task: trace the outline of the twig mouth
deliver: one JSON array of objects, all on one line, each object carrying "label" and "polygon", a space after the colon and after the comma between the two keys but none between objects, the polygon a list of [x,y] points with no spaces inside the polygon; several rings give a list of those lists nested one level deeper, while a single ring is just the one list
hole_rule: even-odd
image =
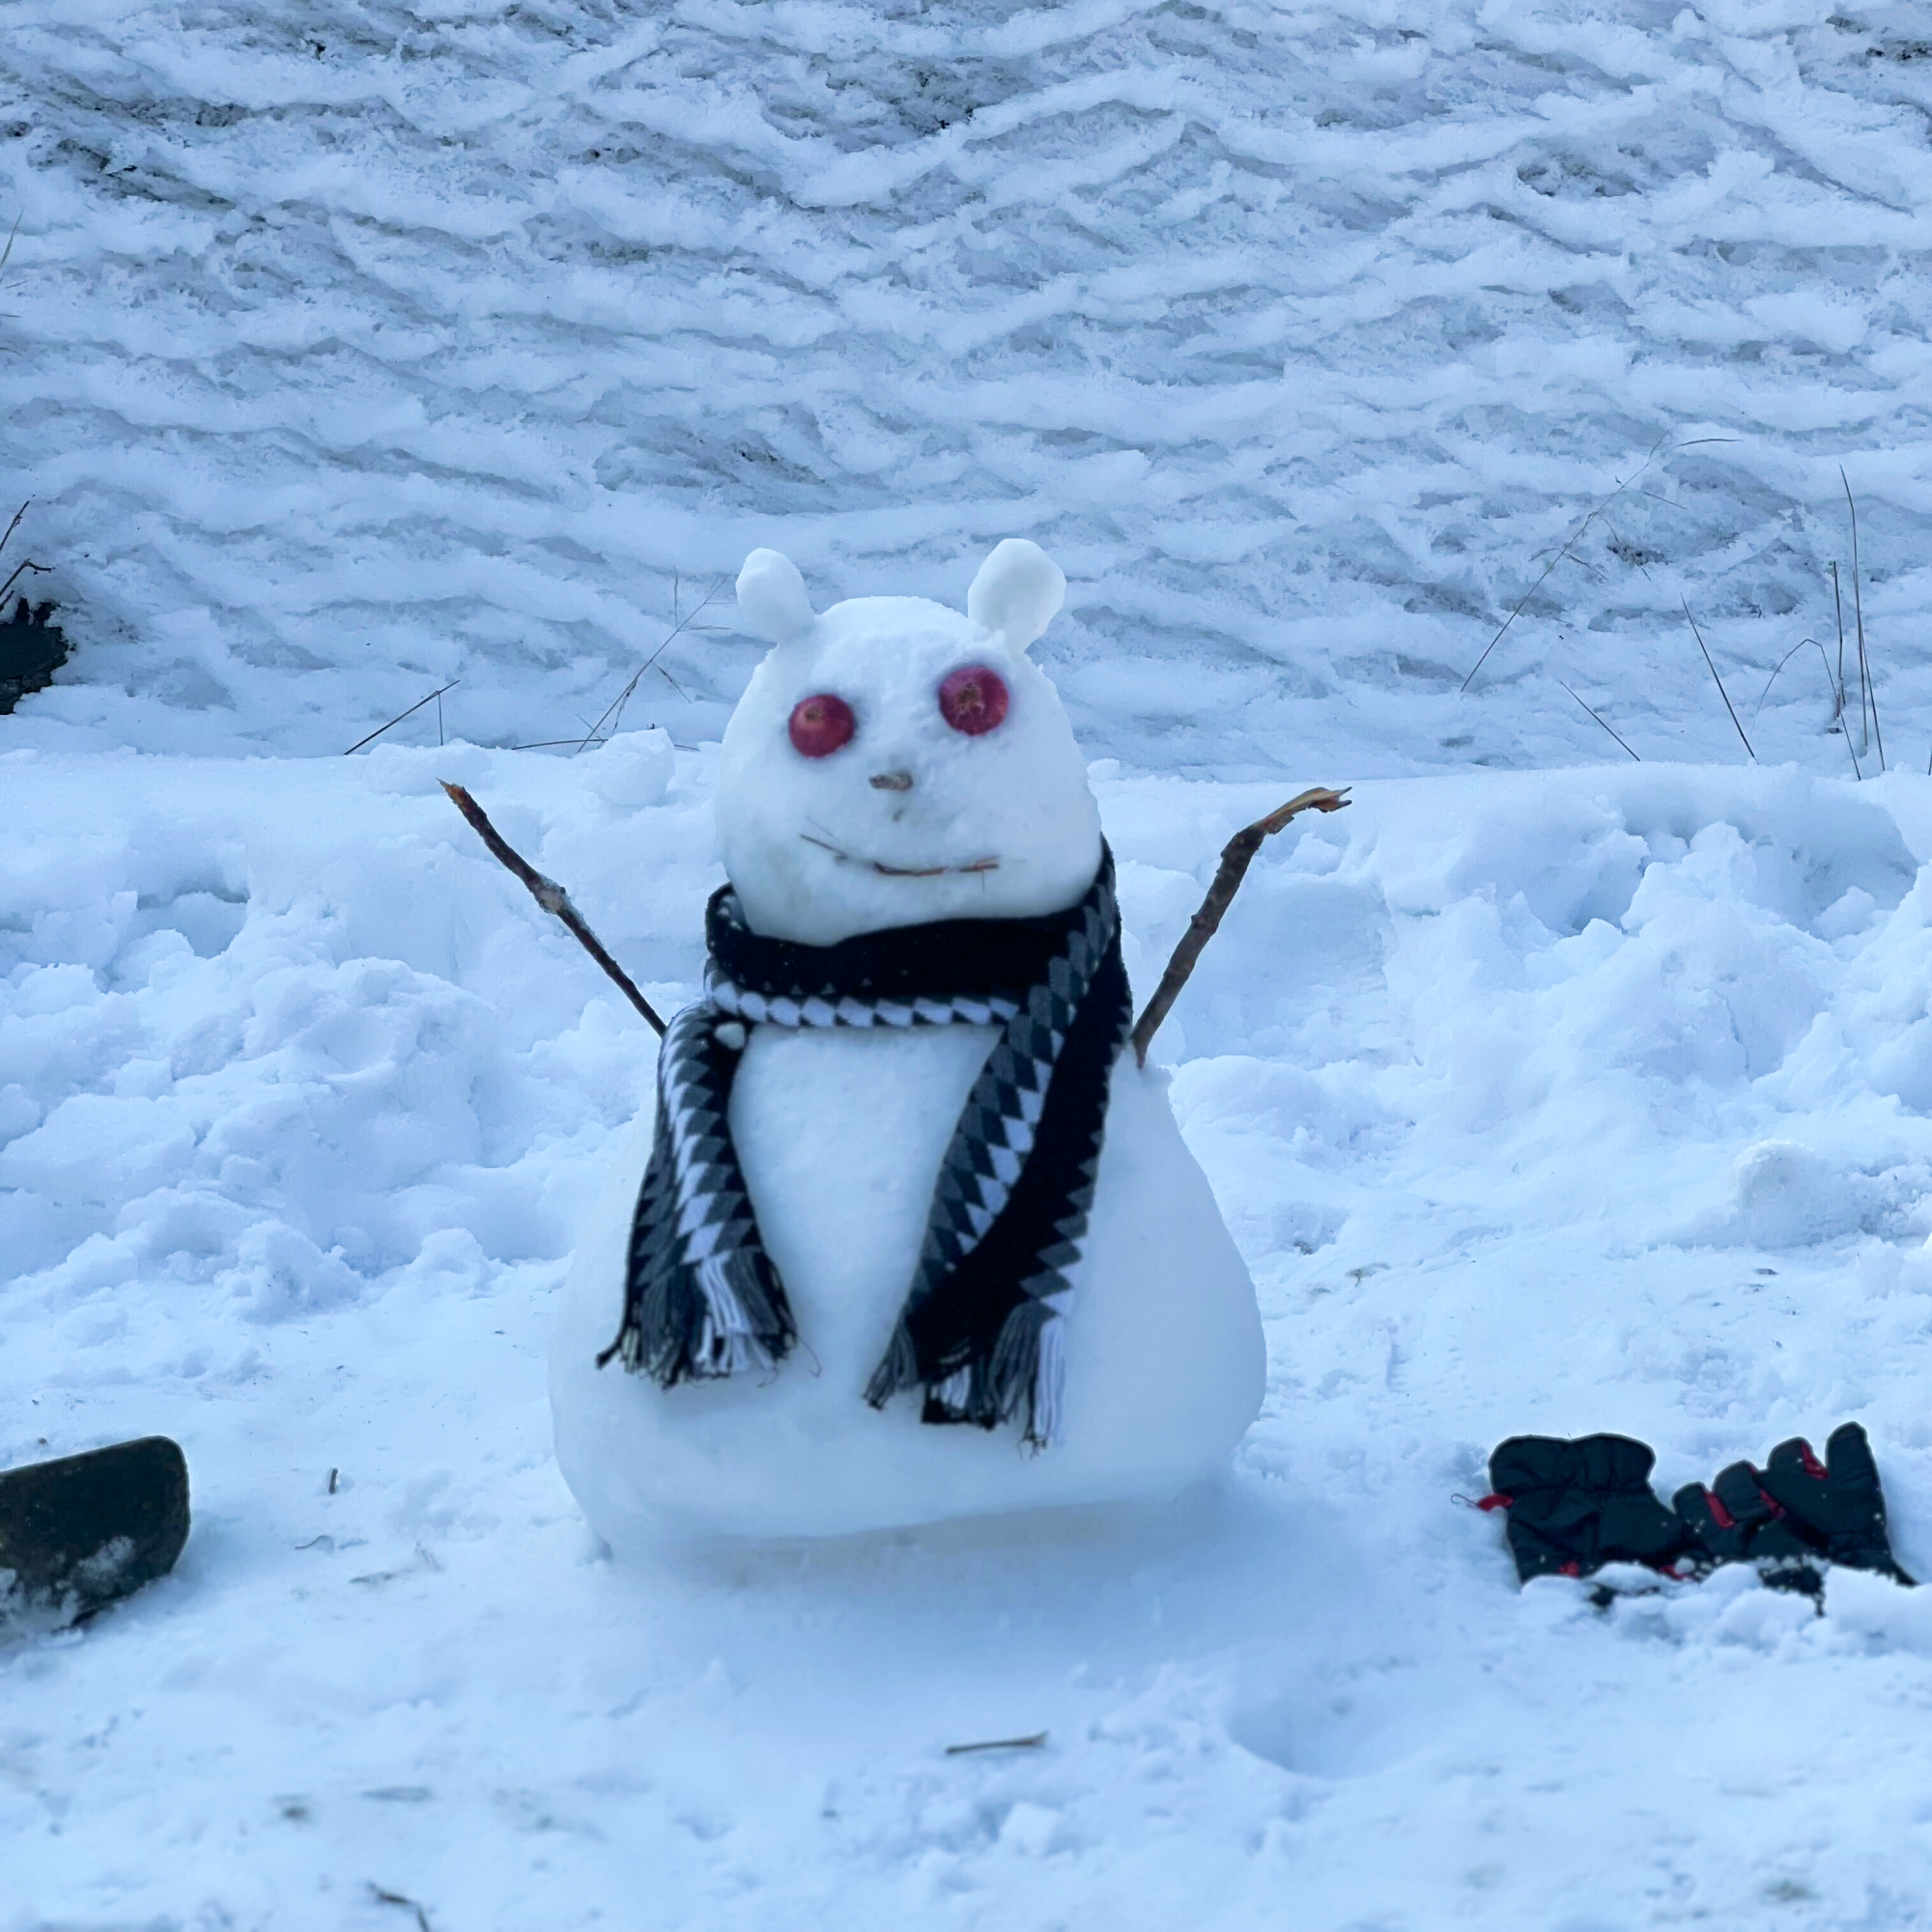
[{"label": "twig mouth", "polygon": [[1001,862],[997,856],[987,856],[958,865],[943,865],[922,867],[893,866],[881,861],[862,857],[846,851],[828,840],[803,832],[801,838],[832,855],[838,863],[857,866],[881,876],[923,879],[950,875],[974,875],[986,873],[998,868]]}]

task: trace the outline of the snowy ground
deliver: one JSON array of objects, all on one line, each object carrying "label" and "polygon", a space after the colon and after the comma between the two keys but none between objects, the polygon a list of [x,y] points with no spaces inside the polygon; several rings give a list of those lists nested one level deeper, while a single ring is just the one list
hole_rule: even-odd
[{"label": "snowy ground", "polygon": [[[1352,774],[1573,763],[1617,754],[1562,679],[1652,758],[1740,755],[1680,606],[1687,599],[1725,674],[1752,697],[1792,645],[1836,635],[1826,564],[1852,559],[1840,465],[1859,495],[1869,631],[1903,760],[1923,768],[1932,702],[1921,627],[1931,546],[1932,30],[1916,1],[1834,10],[1831,0],[1331,0],[1321,5],[1091,0],[1026,11],[1002,0],[11,0],[0,56],[0,219],[21,225],[0,290],[0,488],[35,501],[20,534],[81,646],[60,688],[26,707],[32,741],[53,747],[336,752],[451,676],[451,728],[493,745],[562,737],[598,713],[706,585],[762,542],[792,550],[824,596],[895,587],[956,598],[997,537],[1037,535],[1074,581],[1052,658],[1089,745],[1146,766],[1287,772],[1313,739],[1342,744]],[[686,743],[714,737],[753,654],[725,628],[678,639],[643,704]],[[1805,651],[1774,692],[1762,751],[1842,772],[1816,657]],[[1621,483],[1630,485],[1536,593],[1466,698],[1457,686],[1565,539]]]},{"label": "snowy ground", "polygon": [[[1873,1434],[1907,1567],[1932,1575],[1932,658],[1921,637],[1932,542],[1932,35],[1923,7],[1799,0],[1336,0],[1323,6],[534,0],[11,0],[0,48],[0,497],[77,647],[59,683],[0,723],[0,1466],[158,1429],[187,1447],[198,1517],[178,1576],[88,1630],[0,1649],[0,1932],[128,1928],[926,1927],[1607,1932],[1676,1923],[1873,1932],[1932,1924],[1932,1592],[1834,1577],[1825,1619],[1733,1577],[1596,1614],[1562,1583],[1518,1593],[1494,1520],[1459,1507],[1502,1435],[1622,1428],[1657,1444],[1665,1487],[1856,1415]],[[1307,782],[1356,783],[1356,804],[1270,846],[1161,1040],[1180,1117],[1258,1280],[1274,1366],[1267,1408],[1223,1486],[1167,1509],[625,1569],[599,1554],[550,1458],[541,1347],[574,1227],[651,1077],[649,1036],[463,827],[433,781],[467,781],[666,1004],[690,994],[712,853],[707,750],[755,656],[718,603],[671,643],[630,712],[686,746],[668,800],[637,809],[651,754],[632,741],[574,760],[498,748],[578,732],[754,543],[794,554],[819,596],[915,589],[958,602],[984,550],[1014,532],[1046,542],[1072,582],[1043,652],[1093,755],[1145,994],[1231,829]],[[1815,651],[1837,641],[1827,564],[1852,556],[1840,465],[1859,497],[1863,596],[1892,775],[1854,787]],[[1749,769],[1684,615],[1689,603],[1766,766]],[[325,758],[451,677],[442,716],[425,709],[366,755]],[[947,1745],[1045,1731],[1042,1751],[947,1757]],[[1651,762],[1625,760],[1566,682]]]},{"label": "snowy ground", "polygon": [[[1927,1017],[1932,785],[1646,765],[1365,783],[1348,813],[1297,826],[1268,849],[1166,1033],[1178,1109],[1261,1287],[1274,1367],[1266,1410],[1223,1486],[1169,1508],[626,1569],[600,1555],[550,1460],[540,1349],[572,1228],[649,1075],[650,1038],[570,943],[480,851],[433,781],[464,779],[666,1002],[689,993],[711,859],[705,755],[686,756],[663,804],[622,808],[648,750],[626,741],[578,761],[464,748],[285,762],[13,753],[0,779],[29,836],[0,907],[0,1233],[15,1280],[0,1312],[0,1465],[156,1429],[184,1441],[196,1478],[197,1527],[177,1576],[90,1629],[0,1652],[0,1927],[408,1927],[410,1897],[439,1932],[591,1925],[1363,1928],[1909,1927],[1932,1916],[1932,1593],[1834,1577],[1826,1618],[1735,1577],[1596,1614],[1564,1583],[1518,1593],[1494,1520],[1456,1506],[1506,1433],[1623,1428],[1655,1443],[1666,1485],[1856,1414],[1874,1435],[1907,1567],[1931,1573],[1932,1018]],[[1194,903],[1219,841],[1280,788],[1112,773],[1096,768],[1143,988]],[[946,1745],[1045,1731],[1042,1751],[947,1757]]]}]

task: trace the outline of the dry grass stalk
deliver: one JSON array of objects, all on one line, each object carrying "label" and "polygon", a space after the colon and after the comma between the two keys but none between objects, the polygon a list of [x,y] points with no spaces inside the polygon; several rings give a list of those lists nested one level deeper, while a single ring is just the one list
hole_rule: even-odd
[{"label": "dry grass stalk", "polygon": [[[673,576],[673,625],[657,648],[635,672],[611,703],[580,740],[568,741],[575,745],[574,754],[614,733],[620,724],[624,710],[645,673],[657,665],[664,652],[696,618],[716,597],[726,580],[722,576],[715,580],[691,612],[682,618],[676,614],[680,593],[678,576]],[[682,690],[667,671],[660,669],[660,675],[683,696]]]},{"label": "dry grass stalk", "polygon": [[1667,439],[1660,439],[1637,469],[1587,512],[1535,582],[1527,588],[1491,639],[1459,689],[1459,694],[1466,693],[1477,672],[1545,582],[1565,559],[1574,557],[1577,546],[1594,523],[1605,516],[1613,503],[1641,478],[1662,453],[1734,440],[1728,437],[1691,439],[1680,443],[1667,445]]},{"label": "dry grass stalk", "polygon": [[1634,760],[1641,762],[1640,757],[1611,725],[1571,687],[1561,679],[1557,680],[1569,694],[1627,753]]},{"label": "dry grass stalk", "polygon": [[1842,724],[1846,707],[1846,691],[1844,671],[1845,632],[1842,605],[1841,585],[1838,563],[1834,559],[1830,567],[1833,582],[1837,634],[1836,717]]},{"label": "dry grass stalk", "polygon": [[440,698],[447,690],[454,688],[461,679],[454,679],[430,694],[349,748],[343,755],[349,755],[361,749],[433,701],[439,704],[440,737]]},{"label": "dry grass stalk", "polygon": [[1133,1027],[1131,1037],[1137,1064],[1144,1066],[1150,1043],[1193,971],[1198,958],[1231,904],[1252,860],[1264,841],[1307,809],[1330,813],[1349,805],[1347,791],[1314,786],[1234,836],[1223,848],[1217,871],[1207,895],[1176,948],[1154,994]]},{"label": "dry grass stalk", "polygon": [[1840,465],[1841,482],[1845,490],[1850,517],[1853,554],[1856,634],[1861,692],[1861,727],[1868,748],[1875,739],[1882,772],[1887,768],[1875,693],[1871,685],[1869,661],[1862,619],[1860,544],[1856,502],[1844,470]]},{"label": "dry grass stalk", "polygon": [[[1842,726],[1844,712],[1844,694],[1841,686],[1834,683],[1831,660],[1821,640],[1807,637],[1800,640],[1781,658],[1767,681],[1753,713],[1753,724],[1757,723],[1770,691],[1777,676],[1796,654],[1807,645],[1817,648],[1827,676],[1828,688],[1834,699],[1833,719]],[[1843,731],[1848,751],[1854,765],[1855,778],[1861,781],[1862,774],[1856,746],[1852,743],[1848,729]],[[1835,564],[1833,569],[1835,583]]]},{"label": "dry grass stalk", "polygon": [[1756,762],[1755,753],[1725,690],[1719,674],[1688,605],[1688,600],[1683,600],[1683,609],[1732,722],[1752,762]]}]

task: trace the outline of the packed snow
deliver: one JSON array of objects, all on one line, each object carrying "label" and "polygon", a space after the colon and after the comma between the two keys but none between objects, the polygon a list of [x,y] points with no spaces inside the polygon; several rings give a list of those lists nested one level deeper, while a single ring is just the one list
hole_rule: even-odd
[{"label": "packed snow", "polygon": [[[1833,1574],[1822,1617],[1739,1570],[1595,1608],[1567,1581],[1518,1589],[1495,1519],[1464,1507],[1503,1435],[1620,1429],[1655,1444],[1662,1490],[1855,1416],[1871,1432],[1905,1568],[1932,1574],[1932,781],[1927,601],[1932,43],[1922,7],[1765,0],[1263,4],[541,0],[12,0],[0,47],[0,502],[75,649],[53,685],[0,721],[0,1468],[158,1430],[187,1450],[197,1520],[177,1575],[81,1630],[0,1645],[0,1928],[55,1928],[1084,1927],[1620,1932],[1662,1924],[1873,1932],[1932,1922],[1932,1591]],[[724,723],[759,659],[727,586],[756,545],[795,556],[819,601],[890,589],[960,604],[989,545],[1028,533],[1066,569],[1070,605],[1037,652],[1065,696],[1120,867],[1129,969],[1145,999],[1234,830],[1308,783],[1353,784],[1352,805],[1267,845],[1155,1048],[1176,1114],[1261,1294],[1268,1397],[1225,1476],[1174,1501],[706,1554],[608,1551],[557,1472],[543,1362],[574,1239],[652,1086],[655,1042],[625,1001],[479,846],[437,783],[466,782],[666,1009],[696,995]],[[355,758],[332,756],[456,679]]]},{"label": "packed snow", "polygon": [[[1171,1505],[671,1560],[611,1559],[582,1521],[552,1460],[542,1354],[574,1231],[650,1081],[653,1040],[617,992],[477,844],[436,782],[465,781],[668,1007],[696,991],[715,753],[681,754],[661,803],[633,804],[659,747],[628,737],[577,760],[456,746],[291,761],[12,753],[0,776],[32,834],[7,874],[3,1219],[10,1261],[0,1463],[161,1429],[188,1449],[198,1523],[177,1575],[85,1632],[14,1650],[0,1664],[0,1821],[14,1925],[396,1924],[372,1887],[419,1901],[434,1927],[617,1924],[820,1924],[1417,1925],[1908,1925],[1922,1916],[1932,1632],[1920,1594],[1834,1576],[1824,1618],[1739,1575],[1595,1612],[1565,1583],[1518,1590],[1494,1520],[1461,1507],[1503,1435],[1618,1428],[1656,1444],[1665,1486],[1856,1414],[1873,1435],[1906,1568],[1932,1570],[1932,1435],[1922,1398],[1932,1314],[1932,1022],[1926,1018],[1932,799],[1924,781],[1638,766],[1359,783],[1349,811],[1294,825],[1265,851],[1158,1043],[1179,1115],[1259,1286],[1270,1344],[1270,1395],[1225,1482]],[[1197,901],[1220,842],[1280,788],[1123,773],[1094,768],[1143,990]],[[1042,1748],[947,1757],[947,1746],[1044,1732]]]}]

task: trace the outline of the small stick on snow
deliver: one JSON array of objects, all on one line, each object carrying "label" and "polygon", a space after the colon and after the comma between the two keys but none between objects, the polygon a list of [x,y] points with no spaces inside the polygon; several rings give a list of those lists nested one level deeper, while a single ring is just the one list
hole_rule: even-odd
[{"label": "small stick on snow", "polygon": [[1348,791],[1314,786],[1233,837],[1223,848],[1217,872],[1207,895],[1176,948],[1155,993],[1134,1026],[1131,1037],[1138,1065],[1144,1066],[1151,1039],[1188,980],[1208,940],[1212,936],[1233,900],[1252,860],[1265,838],[1280,831],[1305,809],[1330,813],[1349,805]]},{"label": "small stick on snow", "polygon": [[945,1755],[955,1755],[993,1750],[1044,1748],[1050,1733],[1042,1729],[1039,1733],[1017,1737],[953,1745],[945,1747]]},{"label": "small stick on snow", "polygon": [[420,1932],[432,1932],[430,1921],[424,1909],[419,1902],[411,1897],[388,1889],[371,1881],[369,1885],[375,1901],[388,1905],[405,1908],[413,1912]]},{"label": "small stick on snow", "polygon": [[500,837],[486,813],[465,787],[443,781],[443,789],[496,858],[523,883],[543,909],[559,919],[621,990],[661,1038],[667,1030],[664,1022],[633,981],[604,947],[572,903],[564,889],[535,869]]}]

